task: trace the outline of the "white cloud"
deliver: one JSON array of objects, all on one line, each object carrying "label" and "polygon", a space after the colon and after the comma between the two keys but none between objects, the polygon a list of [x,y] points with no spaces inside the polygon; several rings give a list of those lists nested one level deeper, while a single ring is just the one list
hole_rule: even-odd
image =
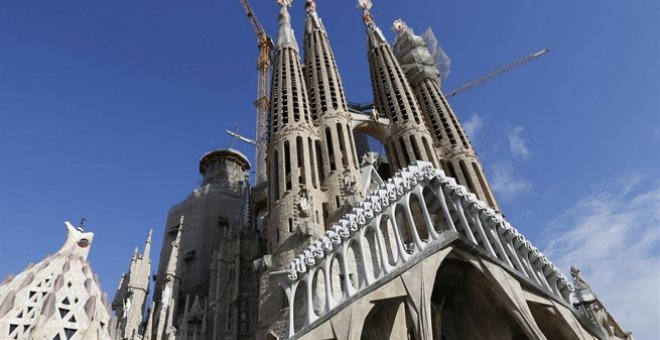
[{"label": "white cloud", "polygon": [[516,126],[516,127],[507,131],[506,136],[509,141],[509,145],[510,151],[514,156],[524,158],[522,159],[527,159],[531,154],[528,148],[527,148],[525,140],[523,139],[521,135],[523,131],[523,126]]},{"label": "white cloud", "polygon": [[548,240],[545,252],[565,273],[572,264],[580,268],[584,277],[598,295],[606,307],[625,330],[632,331],[637,339],[654,339],[660,334],[660,182],[651,183],[641,180],[636,176],[630,176],[627,180],[617,184],[615,188],[609,187],[582,199],[560,216],[544,237]]},{"label": "white cloud", "polygon": [[533,188],[531,182],[514,175],[513,166],[507,162],[498,162],[491,167],[492,173],[492,177],[491,186],[497,195],[496,196],[509,201],[514,199],[524,194],[531,192]]},{"label": "white cloud", "polygon": [[477,135],[481,130],[483,126],[483,122],[482,118],[478,115],[474,113],[469,117],[469,119],[462,124],[465,131],[468,136],[473,140],[475,139]]}]

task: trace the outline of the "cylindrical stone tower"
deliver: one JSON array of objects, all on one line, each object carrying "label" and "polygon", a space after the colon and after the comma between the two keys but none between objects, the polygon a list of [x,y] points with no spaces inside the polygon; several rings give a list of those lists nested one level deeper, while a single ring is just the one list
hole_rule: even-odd
[{"label": "cylindrical stone tower", "polygon": [[418,36],[400,19],[393,24],[397,34],[394,51],[399,62],[402,66],[414,92],[416,98],[421,107],[426,124],[434,137],[436,148],[441,165],[446,174],[453,177],[481,200],[487,203],[494,209],[499,211],[499,207],[494,197],[478,157],[471,144],[468,137],[440,88],[440,77],[433,58],[422,38]]},{"label": "cylindrical stone tower", "polygon": [[375,107],[379,112],[384,113],[390,121],[390,131],[384,142],[387,151],[390,164],[393,170],[402,168],[410,164],[415,160],[421,160],[428,161],[438,166],[436,154],[432,147],[433,140],[423,120],[421,112],[412,90],[382,31],[378,28],[369,10],[371,6],[370,1],[361,1],[360,4],[364,10],[363,19],[367,29],[368,55]]},{"label": "cylindrical stone tower", "polygon": [[316,129],[313,124],[308,102],[308,98],[301,65],[298,46],[291,27],[289,14],[287,8],[290,4],[290,0],[280,0],[281,6],[279,17],[279,31],[274,58],[269,123],[269,137],[267,153],[269,194],[269,213],[267,229],[268,252],[273,254],[273,262],[277,267],[291,260],[288,256],[293,256],[292,250],[305,245],[303,241],[286,242],[299,231],[303,237],[311,236],[316,237],[323,233],[323,218],[321,210],[322,195],[318,171],[319,167],[317,149],[319,143]]},{"label": "cylindrical stone tower", "polygon": [[362,197],[358,183],[360,177],[359,164],[348,106],[343,86],[325,28],[316,11],[315,1],[307,0],[304,41],[305,61],[305,77],[310,103],[311,117],[318,126],[319,138],[315,145],[316,151],[318,170],[325,198],[322,208],[323,216],[327,223],[335,219],[342,211],[342,207],[354,202]]}]

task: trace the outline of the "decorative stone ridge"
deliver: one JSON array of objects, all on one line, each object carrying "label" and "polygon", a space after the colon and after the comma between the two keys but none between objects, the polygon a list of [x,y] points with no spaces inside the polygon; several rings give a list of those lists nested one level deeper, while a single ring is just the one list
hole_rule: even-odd
[{"label": "decorative stone ridge", "polygon": [[[390,273],[410,263],[418,262],[437,251],[437,245],[443,241],[442,233],[446,231],[456,232],[477,246],[489,257],[556,299],[570,306],[570,295],[573,290],[572,284],[546,257],[500,215],[442,171],[433,167],[431,163],[418,161],[412,165],[402,169],[335,223],[325,234],[296,256],[286,269],[271,274],[285,290],[289,304],[289,337],[293,335],[359,292],[377,284]],[[306,302],[301,304],[295,290],[303,286],[307,296],[303,298]],[[294,317],[305,316],[304,325],[294,327]]]},{"label": "decorative stone ridge", "polygon": [[83,231],[81,227],[75,228],[69,222],[65,222],[68,233],[64,246],[56,253],[47,257],[35,265],[30,265],[21,273],[14,277],[9,275],[0,286],[0,339],[34,339],[61,340],[96,339],[103,340],[110,339],[109,329],[110,315],[106,296],[102,292],[97,279],[87,261],[87,257],[93,238],[93,233]]}]

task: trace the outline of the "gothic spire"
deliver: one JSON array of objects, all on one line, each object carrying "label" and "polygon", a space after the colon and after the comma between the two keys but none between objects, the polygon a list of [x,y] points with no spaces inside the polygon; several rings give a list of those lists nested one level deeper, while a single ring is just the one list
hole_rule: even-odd
[{"label": "gothic spire", "polygon": [[435,150],[440,161],[440,165],[448,176],[453,177],[481,200],[485,202],[494,209],[499,211],[499,207],[495,199],[480,162],[471,144],[467,135],[440,88],[439,82],[440,78],[435,62],[423,38],[417,35],[401,19],[394,21],[394,30],[398,33],[394,46],[394,53],[412,87],[416,100],[420,105],[426,126],[435,139]]},{"label": "gothic spire", "polygon": [[320,147],[316,150],[320,165],[318,170],[321,178],[322,186],[326,189],[325,193],[324,216],[331,216],[353,199],[360,196],[361,192],[354,183],[359,176],[359,163],[355,147],[354,134],[345,93],[340,75],[325,27],[316,10],[316,4],[314,0],[307,0],[304,37],[305,59],[305,76],[312,118],[319,128]]},{"label": "gothic spire", "polygon": [[359,0],[359,4],[363,11],[363,18],[367,31],[368,55],[375,105],[378,112],[384,113],[390,122],[390,132],[386,138],[385,145],[387,149],[390,165],[393,170],[405,167],[417,159],[431,162],[437,167],[437,161],[435,153],[431,146],[432,138],[422,120],[421,112],[410,85],[394,55],[390,46],[374,19],[370,11],[372,5],[370,0]]}]

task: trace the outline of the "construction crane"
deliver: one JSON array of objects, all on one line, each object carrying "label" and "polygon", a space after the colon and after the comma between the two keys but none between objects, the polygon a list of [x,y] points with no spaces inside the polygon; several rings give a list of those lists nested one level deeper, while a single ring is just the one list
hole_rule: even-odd
[{"label": "construction crane", "polygon": [[[492,79],[541,56],[549,52],[549,48],[544,48],[544,49],[537,51],[487,74],[458,88],[447,93],[445,97],[452,97],[462,93],[472,88]],[[373,102],[358,103],[350,102],[349,107],[356,110],[364,112],[372,108],[373,106]]]},{"label": "construction crane", "polygon": [[530,54],[520,59],[498,69],[476,80],[470,82],[457,89],[451,91],[445,96],[451,97],[464,92],[482,83],[492,79],[515,68],[539,57],[549,52],[549,48],[546,48]]},{"label": "construction crane", "polygon": [[268,36],[265,30],[256,16],[248,0],[240,0],[241,3],[257,37],[259,54],[257,60],[258,81],[257,98],[254,104],[257,110],[256,131],[257,136],[256,141],[256,183],[258,184],[266,180],[266,166],[265,159],[266,155],[267,131],[267,116],[270,98],[271,51],[275,48],[272,38]]}]

